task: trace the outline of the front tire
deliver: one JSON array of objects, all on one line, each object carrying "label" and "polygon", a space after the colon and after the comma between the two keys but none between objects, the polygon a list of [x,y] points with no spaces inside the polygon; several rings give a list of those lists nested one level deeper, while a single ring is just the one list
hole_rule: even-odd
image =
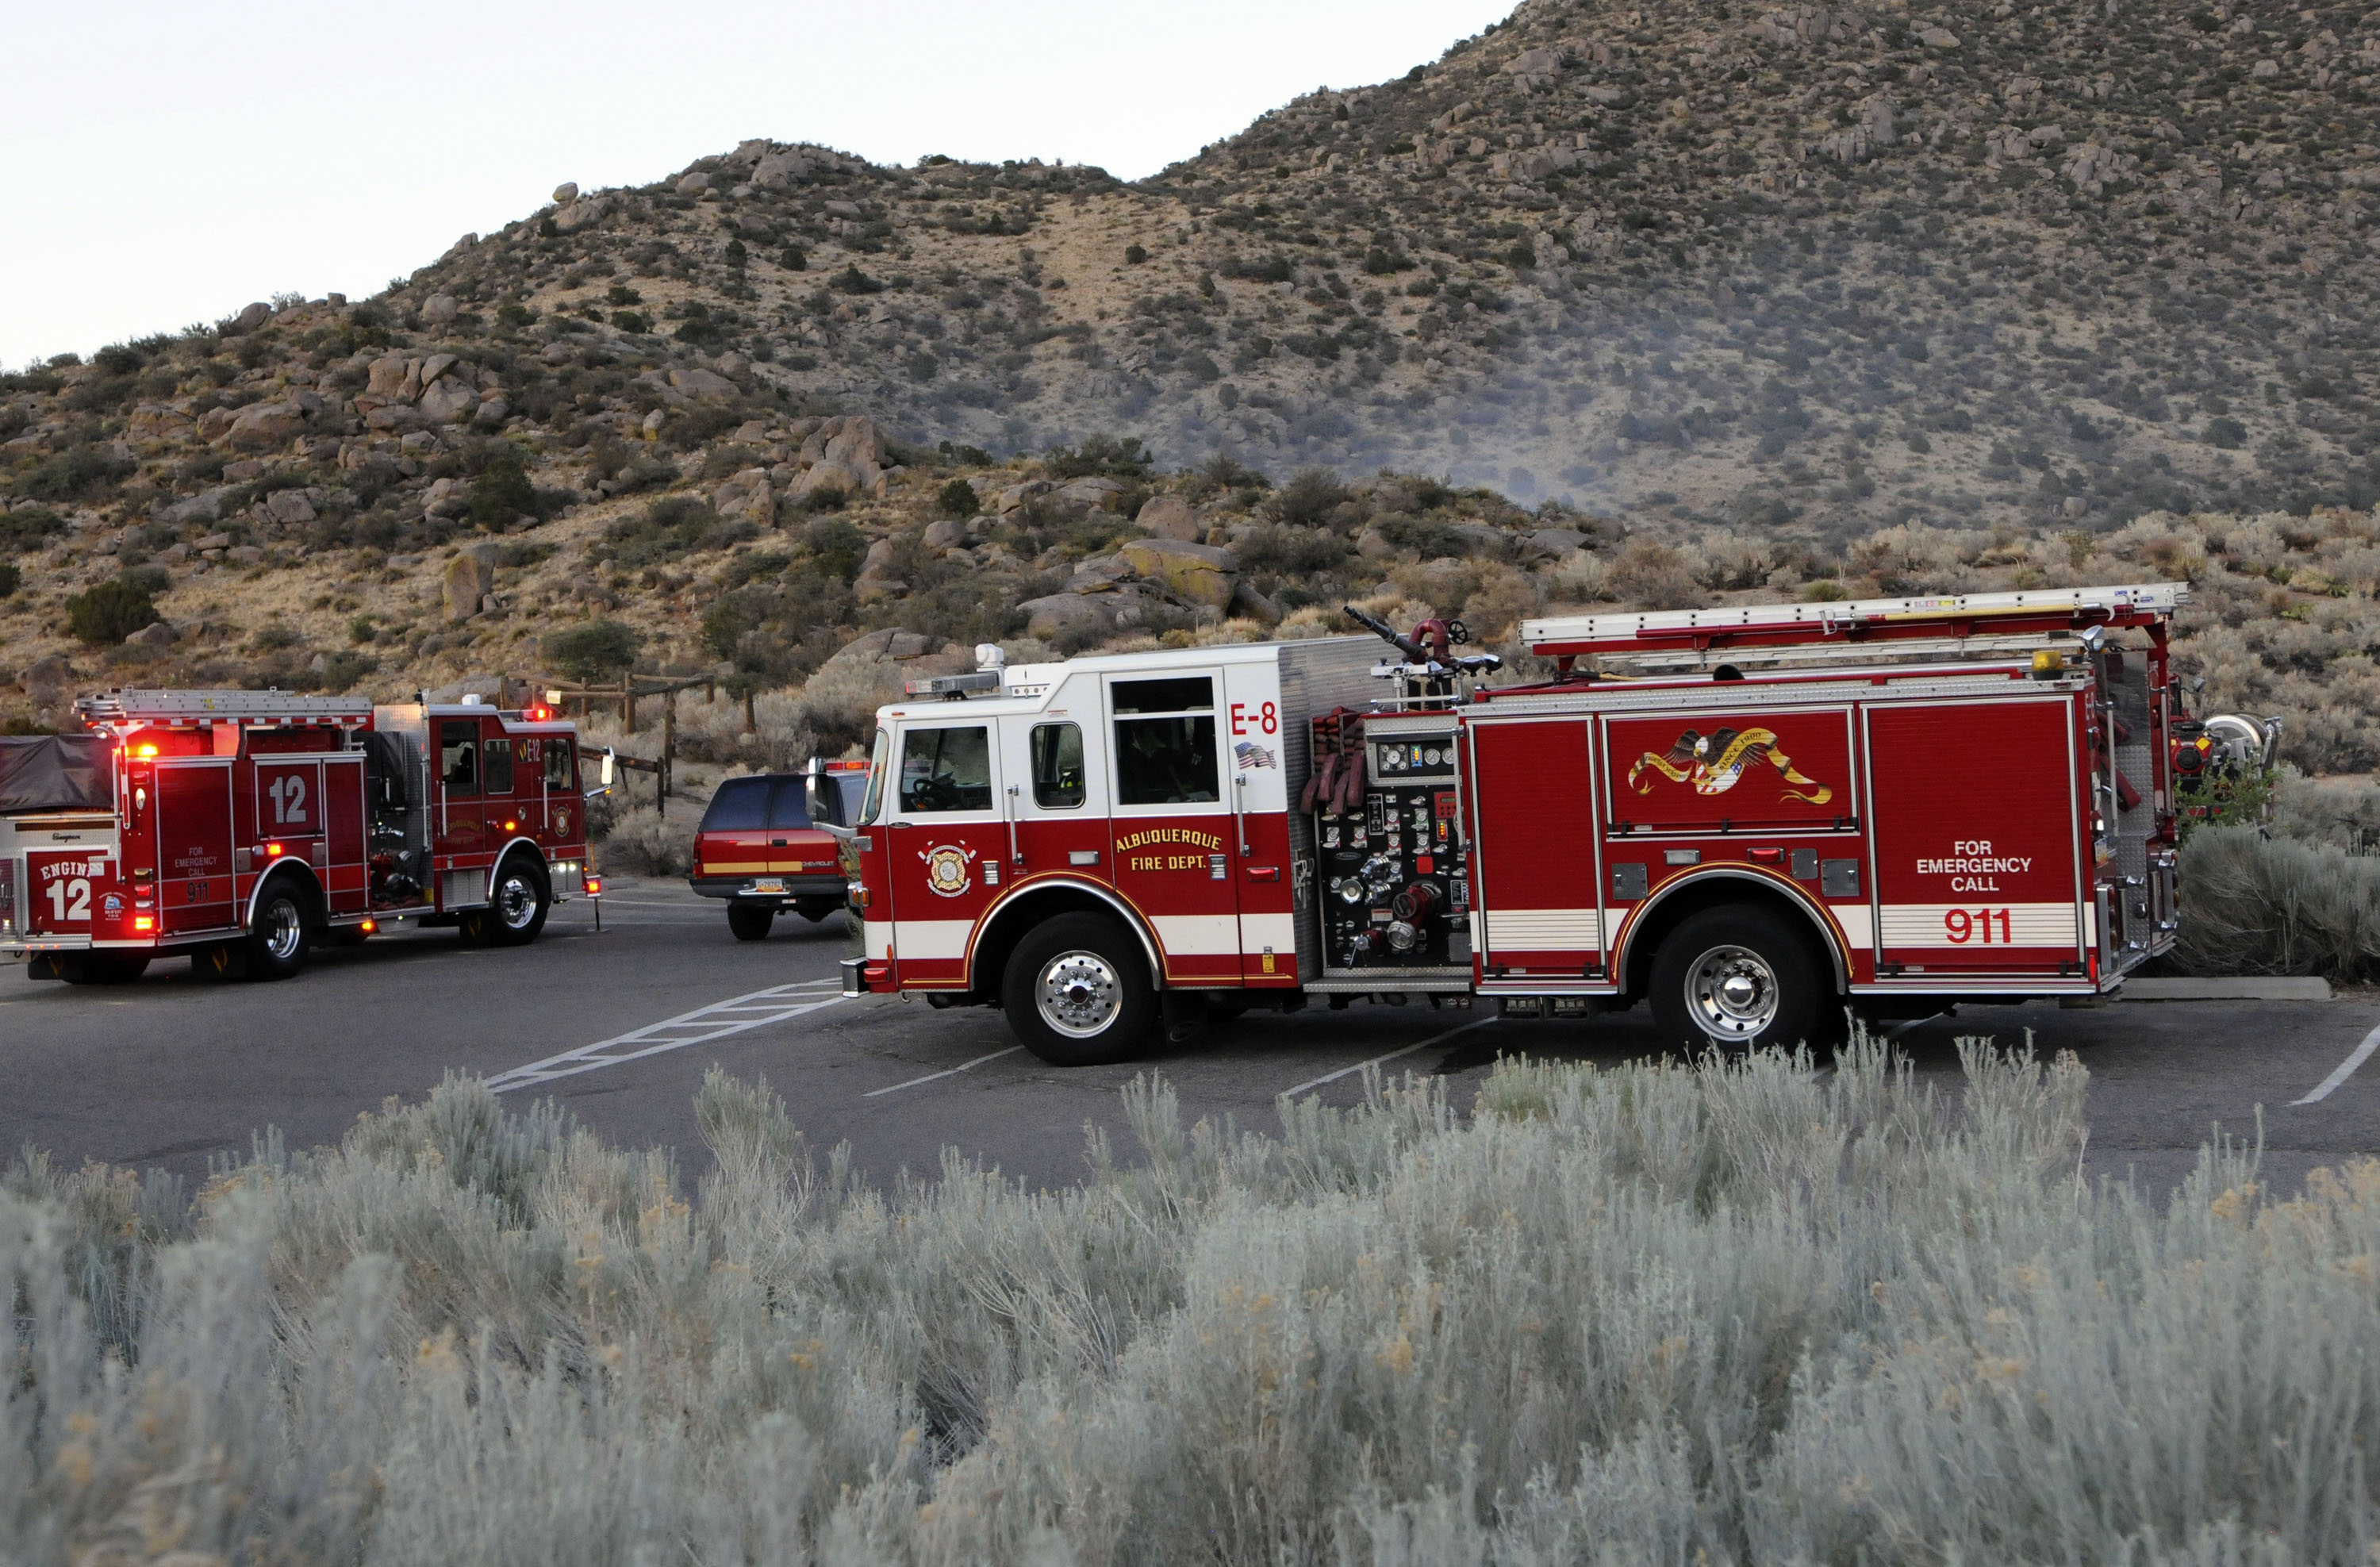
[{"label": "front tire", "polygon": [[727,911],[729,928],[736,940],[743,941],[759,941],[767,939],[772,927],[775,911],[771,905],[731,902]]},{"label": "front tire", "polygon": [[1002,981],[1002,1009],[1017,1039],[1041,1060],[1059,1066],[1103,1064],[1125,1060],[1145,1043],[1159,1012],[1145,957],[1129,933],[1112,919],[1095,914],[1072,912],[1042,924],[1027,934],[1010,957]]},{"label": "front tire", "polygon": [[487,945],[497,946],[525,945],[536,939],[546,922],[552,902],[549,883],[543,871],[531,858],[516,855],[499,870],[489,907],[482,914],[482,929]]},{"label": "front tire", "polygon": [[293,978],[302,969],[310,942],[305,900],[286,877],[268,886],[257,905],[246,942],[249,978],[261,980],[276,980]]},{"label": "front tire", "polygon": [[1665,938],[1652,964],[1648,1001],[1661,1044],[1695,1050],[1713,1046],[1732,1053],[1818,1041],[1819,1027],[1833,1000],[1832,974],[1814,941],[1778,916],[1757,907],[1718,907],[1691,916]]}]

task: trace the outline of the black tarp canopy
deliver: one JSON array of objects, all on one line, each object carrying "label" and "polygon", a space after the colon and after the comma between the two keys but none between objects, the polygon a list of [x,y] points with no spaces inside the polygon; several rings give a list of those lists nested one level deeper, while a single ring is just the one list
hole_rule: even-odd
[{"label": "black tarp canopy", "polygon": [[0,813],[79,809],[114,809],[111,741],[102,735],[48,736],[0,736]]}]

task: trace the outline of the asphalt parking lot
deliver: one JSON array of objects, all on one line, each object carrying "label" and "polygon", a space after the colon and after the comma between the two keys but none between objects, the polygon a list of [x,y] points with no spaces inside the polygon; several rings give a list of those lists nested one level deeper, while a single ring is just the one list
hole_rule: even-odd
[{"label": "asphalt parking lot", "polygon": [[[938,1169],[945,1147],[1042,1186],[1080,1177],[1088,1124],[1108,1127],[1121,1154],[1133,1149],[1118,1090],[1138,1072],[1162,1072],[1185,1112],[1270,1131],[1278,1094],[1313,1092],[1336,1104],[1360,1100],[1365,1064],[1477,1080],[1501,1051],[1611,1064],[1651,1053],[1641,1011],[1584,1021],[1496,1019],[1489,1011],[1373,1006],[1243,1018],[1198,1047],[1158,1050],[1132,1065],[1058,1071],[1018,1050],[995,1012],[837,995],[836,961],[849,949],[839,918],[817,927],[789,917],[760,944],[734,941],[720,907],[673,883],[613,880],[598,932],[589,905],[565,905],[531,948],[462,949],[450,930],[394,934],[358,949],[317,953],[304,977],[277,986],[208,983],[176,958],[128,987],[87,988],[26,981],[20,968],[0,967],[0,1150],[45,1148],[55,1161],[160,1165],[195,1178],[269,1124],[298,1147],[329,1143],[389,1096],[420,1097],[448,1071],[481,1075],[521,1100],[550,1095],[609,1139],[686,1149],[689,1177],[702,1159],[690,1100],[708,1066],[769,1080],[819,1150],[848,1141],[858,1175],[879,1184]],[[1896,1040],[1920,1072],[1955,1078],[1961,1035],[2075,1051],[2092,1072],[2087,1169],[2170,1187],[2216,1131],[2253,1141],[2261,1111],[2268,1184],[2294,1191],[2308,1170],[2380,1147],[2380,1063],[2340,1072],[2380,1030],[2380,996],[2293,1002],[2254,1001],[1983,1008],[1906,1026]]]}]

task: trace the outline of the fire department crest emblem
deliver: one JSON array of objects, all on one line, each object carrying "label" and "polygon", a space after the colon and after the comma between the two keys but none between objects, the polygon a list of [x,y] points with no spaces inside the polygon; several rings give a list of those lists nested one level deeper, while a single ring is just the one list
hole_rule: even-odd
[{"label": "fire department crest emblem", "polygon": [[1626,780],[1633,792],[1648,796],[1656,785],[1656,775],[1691,785],[1697,794],[1713,796],[1730,792],[1755,764],[1766,762],[1779,775],[1781,798],[1818,806],[1832,799],[1832,788],[1799,773],[1777,745],[1777,735],[1768,729],[1755,727],[1742,730],[1723,727],[1707,735],[1688,728],[1666,755],[1645,751],[1630,770]]},{"label": "fire department crest emblem", "polygon": [[920,856],[925,863],[928,886],[938,895],[953,897],[965,893],[972,882],[972,860],[976,857],[973,851],[955,845],[941,845],[923,852]]}]

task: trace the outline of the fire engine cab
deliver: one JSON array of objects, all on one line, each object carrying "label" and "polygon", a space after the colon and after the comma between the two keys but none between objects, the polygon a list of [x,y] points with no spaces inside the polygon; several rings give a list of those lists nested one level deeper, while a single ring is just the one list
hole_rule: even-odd
[{"label": "fire engine cab", "polygon": [[1579,1016],[1643,1001],[1668,1041],[1742,1048],[1824,1038],[1851,1008],[1918,1016],[1957,1001],[2097,995],[2173,941],[2176,931],[2174,748],[2181,697],[2168,670],[2168,623],[2188,589],[2163,584],[1555,618],[1525,622],[1523,640],[1557,671],[1545,682],[1493,686],[1494,656],[1459,656],[1460,624],[1427,620],[1407,636],[1363,619],[1396,649],[1357,637],[1115,655],[1010,668],[988,647],[977,673],[912,683],[909,700],[883,709],[854,845],[866,952],[845,963],[845,993],[921,992],[938,1004],[998,1004],[1026,1045],[1059,1064],[1113,1060],[1135,1050],[1157,1021],[1366,996],[1465,1005],[1490,997],[1508,1014]]},{"label": "fire engine cab", "polygon": [[504,712],[478,703],[392,705],[276,692],[125,689],[78,702],[82,735],[0,739],[0,956],[27,959],[30,977],[85,982],[135,978],[154,957],[182,951],[201,972],[270,978],[296,974],[315,941],[357,942],[390,924],[457,925],[468,941],[522,944],[540,934],[552,904],[578,891],[587,858],[576,726],[541,709]]}]

